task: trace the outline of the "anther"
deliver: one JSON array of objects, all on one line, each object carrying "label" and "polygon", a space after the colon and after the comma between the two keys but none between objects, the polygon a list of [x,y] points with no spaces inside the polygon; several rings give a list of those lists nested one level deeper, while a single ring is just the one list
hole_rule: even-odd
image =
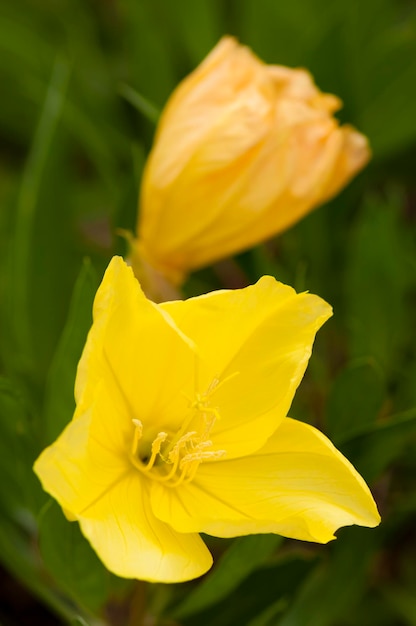
[{"label": "anther", "polygon": [[208,440],[204,440],[206,441],[202,441],[195,446],[196,449],[198,450],[202,448],[207,448],[213,445],[212,441]]},{"label": "anther", "polygon": [[160,450],[162,443],[167,439],[168,435],[166,432],[160,432],[156,437],[152,443],[151,450],[151,456],[147,464],[143,467],[143,471],[150,471],[154,464],[156,457]]},{"label": "anther", "polygon": [[139,440],[141,439],[143,431],[143,425],[141,421],[137,419],[132,419],[133,424],[135,425],[135,429],[133,438],[132,447],[132,455],[135,455],[137,451]]},{"label": "anther", "polygon": [[216,451],[199,451],[187,454],[182,459],[179,466],[183,470],[184,465],[196,461],[200,462],[204,460],[212,460],[217,459],[222,457],[226,454],[226,450],[220,450]]},{"label": "anther", "polygon": [[183,435],[174,443],[172,442],[171,446],[173,445],[172,449],[169,452],[168,458],[168,462],[173,462],[173,458],[176,453],[179,452],[181,447],[185,444],[190,441],[199,434],[195,431],[191,431]]}]

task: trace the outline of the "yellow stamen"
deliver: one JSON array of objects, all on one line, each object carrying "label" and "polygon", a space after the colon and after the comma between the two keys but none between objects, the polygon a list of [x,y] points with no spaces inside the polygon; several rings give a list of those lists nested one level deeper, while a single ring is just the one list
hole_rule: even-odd
[{"label": "yellow stamen", "polygon": [[198,451],[194,453],[190,453],[184,456],[181,461],[179,466],[181,470],[185,465],[194,461],[212,460],[217,459],[222,457],[226,454],[226,450],[219,450],[217,451]]},{"label": "yellow stamen", "polygon": [[181,437],[175,444],[173,448],[169,453],[168,462],[172,462],[171,458],[171,454],[179,453],[181,448],[187,443],[192,441],[193,438],[197,437],[198,433],[195,431],[190,431]]},{"label": "yellow stamen", "polygon": [[[209,397],[225,383],[238,374],[237,372],[220,381],[217,377],[213,379],[204,393],[196,393],[193,401],[190,400],[190,409],[180,428],[173,436],[163,431],[158,433],[151,445],[151,452],[149,460],[143,459],[143,455],[138,454],[140,440],[143,433],[143,425],[141,421],[136,419],[132,420],[135,427],[131,451],[131,460],[134,466],[153,480],[165,483],[168,487],[175,487],[181,484],[191,482],[194,478],[201,462],[208,462],[221,458],[226,454],[226,450],[209,450],[213,445],[209,435],[216,421],[220,419],[219,409],[209,405]],[[189,430],[192,423],[198,425],[196,430]],[[155,461],[158,455],[163,463]],[[163,450],[160,449],[165,442]]]},{"label": "yellow stamen", "polygon": [[141,421],[137,419],[132,419],[133,424],[135,425],[135,429],[133,438],[132,449],[131,451],[132,455],[136,455],[138,444],[142,436],[143,430],[143,426]]},{"label": "yellow stamen", "polygon": [[166,432],[160,432],[157,436],[152,443],[151,450],[151,456],[147,464],[143,466],[142,471],[147,472],[151,470],[154,464],[156,457],[160,450],[162,443],[167,439],[168,435]]}]

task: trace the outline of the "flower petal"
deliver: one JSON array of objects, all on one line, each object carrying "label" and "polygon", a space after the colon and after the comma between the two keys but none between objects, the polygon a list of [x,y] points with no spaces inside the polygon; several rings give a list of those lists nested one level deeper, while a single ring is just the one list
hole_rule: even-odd
[{"label": "flower petal", "polygon": [[79,519],[82,532],[89,541],[108,569],[121,577],[136,578],[156,582],[180,582],[193,579],[205,573],[212,566],[212,557],[199,535],[178,533],[169,526],[160,521],[153,515],[150,504],[147,482],[134,473],[127,476],[89,509],[84,516]]},{"label": "flower petal", "polygon": [[93,401],[82,415],[78,413],[54,443],[42,452],[34,467],[36,473],[40,479],[44,489],[54,497],[73,519],[82,514],[129,474],[137,471],[130,462],[136,426],[131,419],[130,413],[114,379],[98,381]]},{"label": "flower petal", "polygon": [[367,485],[353,467],[322,433],[309,425],[287,418],[263,448],[250,457],[228,461],[220,461],[201,465],[193,482],[179,487],[175,490],[168,490],[157,484],[152,486],[152,506],[157,517],[182,532],[197,531],[223,537],[229,537],[248,534],[273,532],[292,538],[325,543],[334,538],[334,532],[340,527],[354,524],[372,527],[377,526],[380,520],[377,509]]},{"label": "flower petal", "polygon": [[[83,532],[107,567],[120,576],[165,582],[178,582],[191,579],[201,575],[211,567],[212,558],[198,534],[181,534],[154,517],[151,510],[147,484],[149,480],[141,476],[128,462],[128,457],[118,456],[111,448],[112,440],[106,448],[104,435],[108,434],[107,430],[98,431],[92,425],[92,412],[74,419],[55,443],[44,451],[36,462],[34,468],[45,490],[53,496],[63,508],[68,520],[79,520]],[[104,401],[97,410],[104,419]]]},{"label": "flower petal", "polygon": [[[187,164],[192,157],[194,148],[198,148],[207,136],[210,136],[217,123],[232,107],[234,103],[243,99],[240,94],[258,83],[266,90],[268,86],[267,66],[254,56],[248,48],[241,46],[232,37],[223,37],[209,55],[173,92],[163,112],[158,126],[156,139],[147,163],[143,183],[142,194],[168,186]],[[227,147],[233,152],[239,153],[239,149],[225,139]],[[251,140],[249,135],[238,134],[238,140],[242,142]],[[148,215],[150,221],[156,217],[153,212]],[[267,98],[263,97],[262,104],[268,104]],[[240,123],[239,119],[231,121]]]},{"label": "flower petal", "polygon": [[72,420],[59,437],[52,445],[45,449],[35,463],[34,469],[40,480],[45,491],[52,495],[73,519],[99,499],[114,485],[118,484],[123,477],[130,472],[134,471],[129,461],[124,440],[127,436],[133,437],[133,423],[123,412],[123,403],[116,404],[106,388],[101,384],[94,403],[87,412]]},{"label": "flower petal", "polygon": [[132,261],[138,274],[149,266],[175,284],[182,282],[188,272],[250,247],[286,229],[340,190],[368,161],[370,153],[366,139],[351,127],[341,126],[333,114],[342,104],[338,97],[320,92],[308,71],[263,63],[251,50],[230,37],[224,37],[197,69],[182,81],[170,97],[162,114],[152,149],[143,174],[136,239],[133,243]]},{"label": "flower petal", "polygon": [[322,201],[326,201],[336,194],[362,169],[363,165],[368,161],[370,153],[370,149],[368,141],[365,136],[358,132],[352,126],[346,125],[340,129],[343,141],[342,149],[340,150],[332,172],[332,176],[328,180],[327,185],[323,192],[323,197]]},{"label": "flower petal", "polygon": [[272,277],[263,277],[257,284],[241,290],[217,292],[182,302],[165,303],[160,306],[171,315],[179,328],[197,344],[201,360],[199,368],[199,392],[206,392],[215,380],[219,382],[210,394],[210,404],[218,409],[220,417],[210,434],[216,448],[225,449],[229,458],[249,453],[261,447],[276,429],[280,421],[286,416],[296,390],[305,371],[316,332],[331,314],[331,307],[318,297],[307,294],[298,294],[291,288],[275,281]]},{"label": "flower petal", "polygon": [[188,408],[186,397],[194,389],[195,355],[193,343],[180,332],[168,315],[145,297],[131,270],[120,257],[114,257],[110,263],[97,293],[94,305],[94,322],[78,367],[76,385],[77,415],[82,414],[93,401],[98,382],[103,381],[117,387],[117,392],[125,404],[131,419],[135,418],[151,425],[155,434],[161,427],[168,428],[166,407],[169,407],[169,417],[180,419]]}]

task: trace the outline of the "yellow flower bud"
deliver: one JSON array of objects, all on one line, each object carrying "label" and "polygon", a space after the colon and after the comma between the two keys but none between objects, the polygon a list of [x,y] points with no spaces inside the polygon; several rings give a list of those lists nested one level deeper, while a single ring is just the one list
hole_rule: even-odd
[{"label": "yellow flower bud", "polygon": [[198,68],[179,85],[170,98],[162,115],[154,144],[144,172],[140,203],[137,247],[132,253],[133,266],[138,255],[174,283],[179,284],[188,272],[254,245],[289,227],[314,208],[334,195],[367,163],[370,153],[366,138],[350,126],[340,126],[333,114],[342,104],[336,96],[320,93],[308,71],[263,63],[246,47],[239,45],[232,37],[224,37]]}]

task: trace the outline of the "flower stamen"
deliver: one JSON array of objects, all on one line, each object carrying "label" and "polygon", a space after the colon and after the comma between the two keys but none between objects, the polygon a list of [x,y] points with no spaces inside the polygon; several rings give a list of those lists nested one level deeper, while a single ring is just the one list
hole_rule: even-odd
[{"label": "flower stamen", "polygon": [[139,442],[142,437],[143,429],[143,425],[141,421],[137,419],[132,419],[133,424],[135,425],[135,429],[133,439],[131,453],[134,457],[136,455],[138,447]]},{"label": "flower stamen", "polygon": [[[174,487],[180,484],[191,482],[194,478],[201,462],[208,462],[221,458],[226,454],[226,450],[209,450],[214,445],[209,436],[216,421],[220,419],[219,409],[209,405],[209,396],[226,381],[235,376],[234,374],[221,381],[215,377],[204,393],[196,393],[194,400],[190,402],[189,412],[178,431],[172,437],[163,431],[159,432],[151,444],[150,454],[144,455],[140,444],[143,434],[143,423],[137,419],[132,420],[135,427],[131,451],[131,460],[134,466],[150,478],[163,483],[170,487]],[[188,430],[192,424],[198,425],[197,430]],[[158,456],[161,461],[156,461]]]},{"label": "flower stamen", "polygon": [[226,452],[225,450],[219,450],[217,451],[198,451],[194,453],[191,453],[183,457],[179,466],[181,470],[186,464],[196,461],[200,462],[204,460],[212,460],[220,458],[224,456]]},{"label": "flower stamen", "polygon": [[142,471],[147,472],[153,468],[157,455],[160,451],[161,446],[163,442],[167,439],[168,435],[167,433],[162,431],[163,432],[159,432],[157,436],[152,443],[151,450],[151,455],[149,460],[146,465],[143,466]]}]

